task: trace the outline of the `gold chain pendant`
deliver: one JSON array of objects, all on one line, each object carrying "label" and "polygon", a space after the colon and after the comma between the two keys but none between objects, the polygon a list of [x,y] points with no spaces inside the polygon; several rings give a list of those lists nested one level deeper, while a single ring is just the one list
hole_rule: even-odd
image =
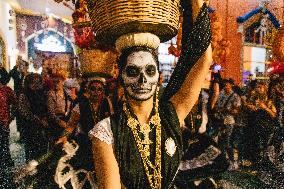
[{"label": "gold chain pendant", "polygon": [[[138,149],[143,163],[145,172],[149,181],[151,189],[161,189],[161,182],[162,178],[161,173],[161,128],[160,119],[158,111],[158,102],[156,102],[155,109],[156,114],[152,116],[149,122],[149,124],[140,125],[139,121],[131,116],[131,115],[125,103],[123,105],[124,113],[125,111],[128,121],[127,119],[127,124],[128,126],[131,130],[135,140]],[[153,129],[156,129],[156,149],[155,166],[150,160],[150,146],[153,142],[150,140],[149,135],[152,130],[150,124],[154,125],[153,126]],[[143,139],[140,138],[139,133],[143,134]]]}]

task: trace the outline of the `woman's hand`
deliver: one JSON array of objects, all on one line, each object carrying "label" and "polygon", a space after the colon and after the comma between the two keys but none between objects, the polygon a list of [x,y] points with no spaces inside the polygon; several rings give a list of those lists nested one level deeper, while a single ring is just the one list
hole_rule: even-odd
[{"label": "woman's hand", "polygon": [[205,133],[206,129],[206,126],[201,126],[198,131],[198,133],[202,134]]}]

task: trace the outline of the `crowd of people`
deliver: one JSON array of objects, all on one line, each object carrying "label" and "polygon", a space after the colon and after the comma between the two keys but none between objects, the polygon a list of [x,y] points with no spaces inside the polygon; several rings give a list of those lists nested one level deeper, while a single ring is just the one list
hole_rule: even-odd
[{"label": "crowd of people", "polygon": [[[212,83],[212,90],[209,90],[209,102],[208,114],[209,118],[207,132],[214,137],[226,152],[230,161],[230,165],[229,169],[238,169],[239,165],[252,164],[256,166],[261,162],[267,153],[268,147],[272,145],[277,141],[278,145],[278,152],[282,151],[279,143],[283,143],[283,138],[279,137],[283,134],[283,99],[284,95],[283,84],[283,78],[272,82],[253,80],[249,82],[247,86],[241,88],[235,85],[233,80],[220,79],[219,73],[216,78]],[[215,92],[219,95],[214,95]]]},{"label": "crowd of people", "polygon": [[[1,67],[1,97],[2,101],[1,106],[1,158],[5,158],[1,162],[1,168],[9,169],[14,166],[9,150],[9,124],[15,117],[17,121],[17,128],[20,133],[20,140],[24,145],[26,163],[34,160],[38,161],[47,154],[57,148],[61,148],[68,141],[75,140],[80,147],[78,158],[83,158],[85,162],[77,166],[93,172],[91,143],[87,134],[98,122],[114,114],[123,103],[123,92],[122,87],[117,85],[116,80],[110,78],[109,82],[101,78],[95,78],[78,82],[78,79],[67,79],[65,74],[60,72],[54,73],[50,70],[41,75],[27,72],[27,66],[17,66],[8,73]],[[267,82],[251,80],[246,87],[241,88],[235,85],[233,80],[222,79],[219,73],[213,73],[210,88],[201,91],[198,101],[185,120],[185,126],[190,134],[185,136],[186,141],[190,141],[202,135],[212,138],[211,144],[216,144],[224,153],[229,161],[228,170],[237,170],[244,166],[250,166],[256,169],[265,161],[271,161],[274,165],[283,164],[284,147],[283,138],[283,129],[284,83],[281,79],[271,81],[269,85]],[[12,77],[15,82],[14,91],[6,85]],[[161,74],[159,84],[160,92],[163,91],[162,78]],[[185,154],[184,165],[188,164],[187,159],[193,159]],[[58,158],[54,163],[55,168],[57,166]],[[199,145],[198,152],[202,149]],[[10,178],[8,174],[4,178]],[[26,62],[22,61],[21,65]]]},{"label": "crowd of people", "polygon": [[[20,142],[24,144],[25,158],[27,163],[33,160],[39,161],[52,152],[61,147],[68,141],[74,140],[83,147],[77,153],[83,154],[85,163],[80,162],[86,170],[93,170],[91,148],[88,132],[101,120],[113,114],[115,110],[121,102],[123,93],[119,88],[116,81],[112,79],[108,81],[103,78],[97,77],[85,79],[67,79],[66,73],[60,71],[52,72],[52,70],[44,70],[42,74],[32,73],[28,73],[28,63],[19,59],[16,65],[9,73],[1,66],[1,127],[1,169],[7,169],[6,173],[12,172],[8,170],[14,166],[10,153],[9,144],[9,125],[12,120],[16,119],[17,130],[20,132]],[[14,90],[7,86],[11,78],[14,82]],[[1,175],[1,179],[12,178],[7,175]],[[13,183],[11,182],[2,182],[5,183]]]},{"label": "crowd of people", "polygon": [[[98,185],[102,188],[174,188],[195,188],[216,187],[212,179],[217,179],[218,173],[235,170],[247,165],[257,169],[266,165],[273,169],[274,179],[283,183],[284,152],[283,131],[284,81],[280,78],[269,83],[253,80],[242,88],[235,85],[233,79],[222,79],[220,73],[212,69],[209,89],[203,88],[199,94],[202,81],[211,64],[210,25],[207,7],[200,2],[196,5],[183,1],[183,7],[185,12],[183,28],[188,36],[183,36],[183,51],[167,86],[163,88],[157,55],[155,51],[159,44],[126,46],[122,51],[118,62],[120,75],[118,79],[106,79],[101,77],[68,79],[66,73],[49,69],[43,70],[42,74],[28,73],[28,63],[19,59],[16,65],[9,73],[1,66],[0,102],[1,168],[0,183],[5,188],[29,187],[34,188],[94,188]],[[12,173],[13,163],[9,148],[9,124],[16,118],[17,129],[20,133],[20,141],[24,144],[26,164],[24,168]],[[11,77],[14,82],[14,92],[7,84]],[[275,177],[280,172],[282,176]],[[196,180],[206,181],[196,183]]]},{"label": "crowd of people", "polygon": [[[59,145],[75,139],[83,147],[79,153],[85,157],[86,163],[83,167],[89,171],[93,170],[91,147],[88,134],[95,124],[117,111],[118,107],[122,105],[123,97],[123,90],[113,78],[108,82],[101,78],[95,78],[79,82],[78,79],[67,79],[65,74],[60,72],[53,73],[49,69],[41,75],[27,72],[27,62],[21,61],[8,74],[2,66],[1,71],[1,105],[1,157],[5,159],[1,163],[1,168],[6,169],[14,166],[9,151],[9,124],[15,117],[17,122],[17,128],[20,133],[21,142],[24,144],[26,161],[39,160]],[[284,154],[283,131],[284,81],[280,79],[272,81],[269,86],[267,82],[252,80],[245,87],[241,88],[235,85],[233,80],[222,79],[219,73],[213,73],[210,88],[202,90],[198,102],[185,120],[185,125],[191,133],[188,137],[189,141],[199,135],[208,135],[219,146],[226,155],[229,161],[229,170],[236,170],[243,166],[251,166],[255,168],[265,160],[270,160],[274,163],[282,163]],[[11,77],[14,81],[14,91],[6,85]],[[163,89],[162,80],[160,79],[160,93]],[[5,178],[10,178],[6,174]]]},{"label": "crowd of people", "polygon": [[[117,112],[123,101],[123,92],[122,87],[118,85],[116,80],[112,79],[108,82],[100,77],[87,80],[67,79],[63,72],[53,72],[49,70],[44,71],[42,75],[27,72],[28,64],[21,60],[8,74],[2,66],[1,71],[1,80],[0,93],[2,101],[1,105],[1,158],[5,158],[1,162],[1,168],[6,169],[13,167],[13,162],[9,150],[9,124],[15,117],[17,122],[17,128],[20,133],[20,140],[24,145],[26,162],[40,159],[58,146],[62,145],[68,141],[75,140],[81,146],[78,158],[83,158],[86,162],[83,166],[85,170],[93,171],[91,144],[87,133],[100,121]],[[250,166],[257,168],[265,160],[269,160],[275,164],[283,163],[284,148],[283,137],[283,127],[284,83],[283,79],[274,80],[269,83],[262,81],[251,80],[245,87],[241,88],[235,85],[233,80],[222,79],[219,73],[212,72],[211,84],[209,89],[202,89],[199,99],[190,113],[185,120],[185,125],[190,133],[186,138],[191,141],[199,135],[205,135],[213,138],[213,142],[225,153],[229,162],[228,170],[236,170],[243,166]],[[14,91],[6,85],[11,77],[14,81]],[[162,78],[162,73],[159,82],[160,94],[163,90]],[[4,178],[11,178],[7,174]],[[185,159],[190,158],[185,155]]]}]

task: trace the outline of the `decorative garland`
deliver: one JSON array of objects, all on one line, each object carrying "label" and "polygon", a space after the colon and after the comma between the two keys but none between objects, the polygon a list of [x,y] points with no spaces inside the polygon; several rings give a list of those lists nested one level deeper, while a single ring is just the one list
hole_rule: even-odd
[{"label": "decorative garland", "polygon": [[214,11],[214,12],[210,14],[211,22],[212,40],[211,45],[212,43],[213,52],[212,57],[213,55],[213,61],[218,64],[222,64],[223,63],[230,52],[229,48],[230,46],[231,45],[229,41],[223,38],[222,33],[222,22],[220,14],[216,11]]},{"label": "decorative garland", "polygon": [[94,33],[95,33],[92,27],[91,28],[91,24],[88,12],[87,5],[87,1],[85,0],[78,0],[76,5],[76,9],[72,15],[73,21],[73,25],[72,23],[74,30],[75,44],[79,47],[83,49],[94,49],[96,46],[97,45],[95,39]]}]

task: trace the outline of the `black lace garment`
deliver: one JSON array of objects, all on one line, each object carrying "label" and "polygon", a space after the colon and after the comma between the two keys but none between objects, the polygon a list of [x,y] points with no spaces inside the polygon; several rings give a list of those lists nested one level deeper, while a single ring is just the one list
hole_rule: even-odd
[{"label": "black lace garment", "polygon": [[207,6],[204,4],[200,11],[195,23],[193,25],[192,22],[191,11],[186,7],[184,8],[183,27],[182,47],[183,47],[181,55],[168,84],[167,85],[162,96],[161,101],[167,101],[179,90],[183,83],[187,75],[191,69],[199,59],[204,53],[208,47],[211,41],[210,17],[209,19]]}]

